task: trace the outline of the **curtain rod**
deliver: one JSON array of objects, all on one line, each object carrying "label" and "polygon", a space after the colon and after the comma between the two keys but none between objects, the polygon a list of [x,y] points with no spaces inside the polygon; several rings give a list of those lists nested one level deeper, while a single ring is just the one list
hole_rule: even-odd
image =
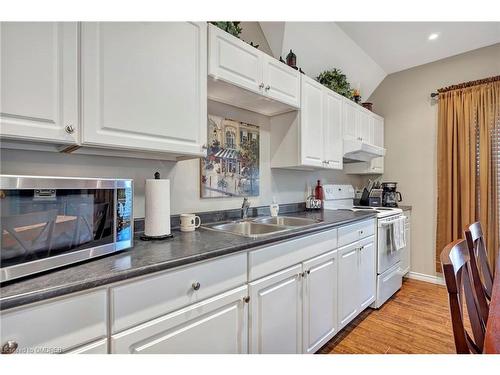
[{"label": "curtain rod", "polygon": [[492,82],[500,81],[500,75],[496,76],[495,76],[483,79],[472,81],[462,83],[438,89],[437,92],[432,92],[429,96],[433,99],[437,99],[439,98],[439,94],[442,93],[454,90],[461,89],[469,87]]}]

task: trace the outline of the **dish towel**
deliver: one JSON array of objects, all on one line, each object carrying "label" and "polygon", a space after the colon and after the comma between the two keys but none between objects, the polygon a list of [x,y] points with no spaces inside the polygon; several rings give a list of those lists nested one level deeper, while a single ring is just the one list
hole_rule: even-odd
[{"label": "dish towel", "polygon": [[406,247],[406,243],[405,226],[406,217],[402,216],[394,221],[394,230],[395,246],[397,251],[398,251]]},{"label": "dish towel", "polygon": [[394,231],[394,224],[391,222],[384,225],[386,233],[386,246],[388,253],[392,254],[393,252],[397,250],[396,245]]}]

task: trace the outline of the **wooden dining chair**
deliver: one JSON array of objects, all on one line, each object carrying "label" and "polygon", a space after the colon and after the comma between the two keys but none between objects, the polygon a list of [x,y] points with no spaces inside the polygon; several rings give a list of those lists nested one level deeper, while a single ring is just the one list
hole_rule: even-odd
[{"label": "wooden dining chair", "polygon": [[[456,240],[445,247],[442,252],[440,257],[449,297],[450,311],[456,350],[458,354],[482,353],[483,349],[486,325],[486,321],[482,318],[478,304],[478,300],[475,296],[474,287],[471,274],[470,265],[470,258],[466,240]],[[463,310],[464,302],[466,307],[472,331],[473,338],[471,338],[464,325],[464,315]],[[479,300],[486,304],[484,293],[483,298]]]},{"label": "wooden dining chair", "polygon": [[473,267],[477,268],[479,275],[479,279],[488,299],[491,300],[492,289],[493,285],[493,275],[488,260],[482,228],[480,222],[476,222],[470,225],[464,230],[465,235],[471,255],[471,262]]}]

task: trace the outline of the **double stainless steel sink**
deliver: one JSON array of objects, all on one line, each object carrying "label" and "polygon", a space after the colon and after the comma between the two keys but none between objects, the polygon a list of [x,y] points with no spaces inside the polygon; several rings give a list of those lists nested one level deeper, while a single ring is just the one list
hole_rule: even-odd
[{"label": "double stainless steel sink", "polygon": [[203,225],[205,228],[252,238],[257,238],[284,232],[303,227],[305,227],[319,223],[321,220],[293,217],[279,216],[277,217],[264,217],[252,218],[222,223],[218,223]]}]

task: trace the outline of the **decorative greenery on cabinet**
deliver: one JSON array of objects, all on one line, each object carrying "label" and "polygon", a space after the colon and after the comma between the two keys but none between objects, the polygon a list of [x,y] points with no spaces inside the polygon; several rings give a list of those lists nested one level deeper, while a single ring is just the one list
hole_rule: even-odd
[{"label": "decorative greenery on cabinet", "polygon": [[354,98],[353,97],[353,92],[345,74],[344,75],[340,69],[335,68],[332,70],[327,70],[319,74],[316,80],[325,86],[341,95],[350,99]]},{"label": "decorative greenery on cabinet", "polygon": [[240,21],[212,21],[209,23],[213,24],[221,29],[238,38],[242,31],[242,28],[238,25],[240,25]]}]

